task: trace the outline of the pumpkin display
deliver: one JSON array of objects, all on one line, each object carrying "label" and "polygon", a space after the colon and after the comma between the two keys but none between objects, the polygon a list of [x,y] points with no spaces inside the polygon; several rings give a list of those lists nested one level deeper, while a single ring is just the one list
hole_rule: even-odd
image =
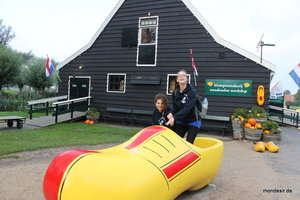
[{"label": "pumpkin display", "polygon": [[278,152],[279,148],[279,147],[275,145],[271,140],[270,142],[266,143],[265,144],[266,149],[271,152],[274,153]]},{"label": "pumpkin display", "polygon": [[266,149],[265,144],[264,142],[260,141],[259,142],[258,141],[254,147],[254,150],[257,152],[265,152]]},{"label": "pumpkin display", "polygon": [[253,126],[256,124],[256,120],[253,118],[249,118],[247,122]]},{"label": "pumpkin display", "polygon": [[91,120],[89,123],[90,125],[94,125],[94,121]]},{"label": "pumpkin display", "polygon": [[262,127],[263,126],[259,123],[256,123],[255,126],[256,128],[261,129]]},{"label": "pumpkin display", "polygon": [[90,120],[86,120],[85,122],[86,124],[90,124]]},{"label": "pumpkin display", "polygon": [[244,127],[247,128],[251,128],[251,124],[249,123],[245,123]]}]

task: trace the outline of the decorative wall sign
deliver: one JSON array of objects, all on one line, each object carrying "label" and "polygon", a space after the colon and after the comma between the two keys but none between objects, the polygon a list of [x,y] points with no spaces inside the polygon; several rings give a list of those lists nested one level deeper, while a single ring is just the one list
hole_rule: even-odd
[{"label": "decorative wall sign", "polygon": [[205,90],[205,94],[207,95],[211,95],[230,96],[236,96],[251,97],[252,95],[252,80],[232,80],[212,79],[206,79]]}]

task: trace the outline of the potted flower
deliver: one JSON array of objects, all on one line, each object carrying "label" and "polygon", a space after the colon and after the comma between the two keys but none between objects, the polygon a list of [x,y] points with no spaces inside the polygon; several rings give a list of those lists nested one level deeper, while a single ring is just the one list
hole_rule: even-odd
[{"label": "potted flower", "polygon": [[280,141],[281,139],[281,131],[277,122],[269,120],[266,121],[262,123],[263,133],[262,140],[267,142],[270,141]]},{"label": "potted flower", "polygon": [[96,108],[90,108],[90,109],[86,111],[86,118],[87,120],[91,120],[95,122],[99,119],[100,115],[100,111],[99,113]]},{"label": "potted flower", "polygon": [[245,119],[246,115],[246,109],[244,108],[236,108],[234,111],[233,115],[231,117],[232,121],[233,135],[234,139],[243,139],[244,132],[243,123]]},{"label": "potted flower", "polygon": [[264,108],[258,106],[254,106],[248,111],[247,118],[255,118],[256,122],[261,123],[267,120],[268,116],[268,113],[266,112]]}]

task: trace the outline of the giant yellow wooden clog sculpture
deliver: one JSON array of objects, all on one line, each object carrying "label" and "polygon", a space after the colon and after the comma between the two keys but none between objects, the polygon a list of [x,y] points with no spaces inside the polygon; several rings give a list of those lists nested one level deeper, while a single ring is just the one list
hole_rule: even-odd
[{"label": "giant yellow wooden clog sculpture", "polygon": [[152,126],[142,130],[128,141],[120,145],[106,149],[97,151],[75,150],[68,151],[60,154],[52,161],[45,175],[43,188],[46,200],[154,200],[171,200],[186,190],[196,190],[203,187],[212,182],[216,175],[220,166],[223,154],[223,142],[219,140],[211,138],[197,137],[193,145],[181,138],[175,133],[166,127],[158,126]]}]

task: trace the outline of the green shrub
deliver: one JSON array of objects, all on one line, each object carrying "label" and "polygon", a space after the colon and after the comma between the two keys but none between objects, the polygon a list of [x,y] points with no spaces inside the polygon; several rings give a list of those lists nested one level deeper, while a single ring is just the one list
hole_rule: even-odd
[{"label": "green shrub", "polygon": [[265,130],[269,130],[272,134],[276,134],[280,133],[280,131],[278,123],[274,121],[268,120],[264,122],[262,122],[263,131]]},{"label": "green shrub", "polygon": [[27,102],[32,100],[36,100],[50,97],[55,96],[55,93],[51,92],[52,93],[44,92],[42,93],[34,91],[23,91],[22,93],[16,92],[11,92],[11,90],[5,90],[0,92],[0,111],[24,111],[28,110]]},{"label": "green shrub", "polygon": [[235,109],[234,110],[234,114],[233,114],[235,118],[238,118],[239,116],[245,118],[246,116],[246,109],[244,108],[237,108]]}]

